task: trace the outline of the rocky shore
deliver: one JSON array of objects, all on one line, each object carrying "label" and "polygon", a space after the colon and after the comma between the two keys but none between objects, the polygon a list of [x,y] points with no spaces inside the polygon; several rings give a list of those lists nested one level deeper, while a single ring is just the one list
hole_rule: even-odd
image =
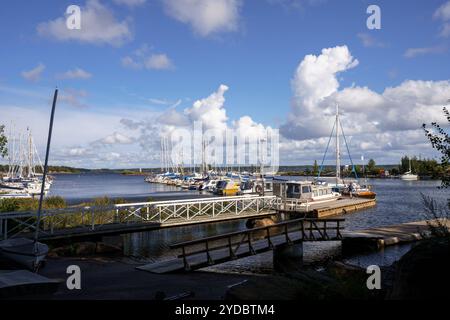
[{"label": "rocky shore", "polygon": [[239,286],[234,287],[227,291],[225,299],[236,300],[256,300],[260,299],[277,300],[324,300],[347,299],[377,300],[426,299],[450,299],[447,289],[450,285],[450,278],[447,274],[450,269],[450,242],[448,238],[433,238],[417,242],[410,251],[403,256],[399,261],[388,267],[381,267],[381,290],[369,290],[366,285],[368,275],[365,269],[353,266],[337,261],[332,261],[319,268],[315,267],[303,268],[287,274],[276,274],[261,278],[254,278]]}]

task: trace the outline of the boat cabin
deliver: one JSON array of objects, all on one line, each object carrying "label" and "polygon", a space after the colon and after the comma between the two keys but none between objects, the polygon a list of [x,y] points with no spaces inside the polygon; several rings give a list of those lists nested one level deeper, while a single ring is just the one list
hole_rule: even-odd
[{"label": "boat cabin", "polygon": [[331,187],[325,184],[321,185],[317,185],[310,181],[287,181],[285,182],[281,182],[274,184],[274,194],[283,198],[292,199],[300,199],[305,200],[321,198],[335,197],[335,193],[333,191]]}]

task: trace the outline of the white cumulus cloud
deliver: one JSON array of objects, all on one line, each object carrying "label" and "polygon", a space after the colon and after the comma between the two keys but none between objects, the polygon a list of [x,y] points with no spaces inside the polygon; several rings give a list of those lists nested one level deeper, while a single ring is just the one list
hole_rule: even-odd
[{"label": "white cumulus cloud", "polygon": [[66,27],[66,16],[60,17],[50,21],[40,23],[37,27],[37,31],[39,35],[49,37],[61,41],[67,41],[72,40],[95,44],[107,44],[115,46],[119,46],[132,39],[132,34],[128,20],[119,21],[115,18],[113,12],[107,7],[97,0],[87,0],[86,6],[81,9],[81,30],[71,30]]},{"label": "white cumulus cloud", "polygon": [[174,67],[173,63],[172,62],[166,54],[153,54],[147,58],[145,62],[145,67],[149,69],[162,70],[173,69]]},{"label": "white cumulus cloud", "polygon": [[[342,123],[351,150],[355,153],[379,158],[382,161],[392,162],[395,157],[399,158],[407,152],[429,154],[431,151],[421,128],[421,124],[436,121],[442,123],[446,121],[442,114],[442,106],[446,105],[450,94],[450,80],[438,81],[406,80],[396,86],[388,87],[381,93],[376,92],[367,87],[355,86],[339,89],[337,74],[356,66],[357,62],[351,55],[347,47],[336,47],[323,50],[320,56],[307,55],[299,65],[292,80],[293,104],[286,123],[281,126],[281,133],[285,136],[281,147],[287,157],[301,158],[306,156],[293,152],[289,156],[287,150],[299,148],[311,158],[318,158],[325,148],[334,120],[335,105],[339,103]],[[389,150],[389,157],[385,152]]]},{"label": "white cumulus cloud", "polygon": [[206,98],[195,101],[192,107],[184,110],[184,114],[193,122],[197,121],[201,121],[206,129],[212,128],[216,129],[223,130],[227,127],[226,121],[227,121],[226,111],[224,107],[225,99],[224,94],[230,88],[222,83],[216,91]]},{"label": "white cumulus cloud", "polygon": [[164,0],[164,5],[166,13],[173,18],[179,21],[190,25],[194,31],[201,36],[207,36],[214,33],[221,32],[228,32],[238,30],[239,18],[239,12],[241,4],[241,0],[216,0],[212,1],[204,0]]},{"label": "white cumulus cloud", "polygon": [[[291,84],[294,96],[292,110],[288,117],[288,122],[281,127],[281,132],[286,136],[290,138],[302,138],[318,136],[323,136],[324,132],[328,131],[329,125],[327,121],[320,121],[314,123],[317,119],[318,106],[324,99],[337,91],[339,87],[339,83],[336,75],[340,72],[350,69],[358,65],[358,60],[354,59],[346,45],[336,47],[323,49],[320,55],[307,55],[298,66]],[[320,115],[323,116],[323,109]]]}]

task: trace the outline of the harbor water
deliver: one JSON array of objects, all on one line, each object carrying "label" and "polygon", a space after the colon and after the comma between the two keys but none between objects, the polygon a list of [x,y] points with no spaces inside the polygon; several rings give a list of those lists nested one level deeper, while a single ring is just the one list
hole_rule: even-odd
[{"label": "harbor water", "polygon": [[[368,182],[377,194],[377,205],[372,208],[345,215],[345,229],[352,230],[410,222],[424,219],[424,207],[422,195],[431,196],[439,202],[444,203],[448,195],[448,191],[439,189],[440,181],[433,180],[405,181],[397,179],[369,179]],[[88,201],[94,198],[106,196],[112,198],[118,198],[136,202],[160,199],[168,199],[200,197],[211,196],[194,191],[182,191],[177,187],[160,184],[145,183],[143,176],[131,176],[116,174],[57,174],[55,178],[50,194],[64,197],[71,204]],[[149,262],[170,258],[172,254],[169,249],[169,245],[178,242],[191,240],[245,229],[245,220],[240,220],[164,229],[153,231],[128,234],[123,235],[125,255],[138,261]],[[220,272],[270,272],[272,265],[272,252],[266,253],[208,268]],[[357,258],[348,262],[362,266],[374,263],[382,265],[391,264],[410,248],[407,246],[387,248],[382,252]],[[325,243],[305,243],[305,261],[312,261],[323,258],[324,252],[328,257],[339,253],[339,243],[329,242]],[[306,179],[303,177],[289,177],[289,179]]]}]

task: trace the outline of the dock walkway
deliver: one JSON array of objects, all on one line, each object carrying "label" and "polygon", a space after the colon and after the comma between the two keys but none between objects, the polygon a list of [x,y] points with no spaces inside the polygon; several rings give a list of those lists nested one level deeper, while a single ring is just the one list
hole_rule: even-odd
[{"label": "dock walkway", "polygon": [[294,219],[264,227],[244,230],[172,245],[171,249],[175,250],[179,255],[175,258],[166,260],[145,265],[137,268],[138,270],[147,271],[153,273],[167,273],[194,270],[213,265],[273,250],[286,244],[291,245],[308,241],[334,241],[342,239],[343,219]]},{"label": "dock walkway", "polygon": [[[357,231],[343,231],[343,219],[296,219],[290,220],[267,227],[246,230],[187,242],[173,245],[172,249],[182,249],[182,253],[175,258],[148,264],[136,268],[140,270],[155,273],[168,273],[194,270],[236,259],[242,258],[276,249],[282,245],[300,243],[306,241],[343,241],[342,248],[349,252],[370,249],[375,250],[385,246],[420,240],[429,233],[427,222],[423,221],[412,222],[388,226],[371,228]],[[239,243],[233,242],[239,235],[241,238]],[[187,247],[194,247],[193,251],[187,252]],[[450,227],[450,221],[445,221],[446,226]],[[223,240],[218,244],[212,244],[217,240]],[[291,224],[298,225],[293,228],[287,226]],[[252,241],[258,233],[260,234]],[[272,234],[272,230],[277,234]]]},{"label": "dock walkway", "polygon": [[[417,222],[412,222],[387,226],[377,227],[355,231],[343,231],[344,238],[349,240],[354,239],[359,239],[359,241],[364,238],[376,241],[379,247],[411,242],[423,239],[425,234],[425,237],[430,235],[429,228],[426,221],[415,221]],[[450,229],[450,221],[442,221]]]}]

